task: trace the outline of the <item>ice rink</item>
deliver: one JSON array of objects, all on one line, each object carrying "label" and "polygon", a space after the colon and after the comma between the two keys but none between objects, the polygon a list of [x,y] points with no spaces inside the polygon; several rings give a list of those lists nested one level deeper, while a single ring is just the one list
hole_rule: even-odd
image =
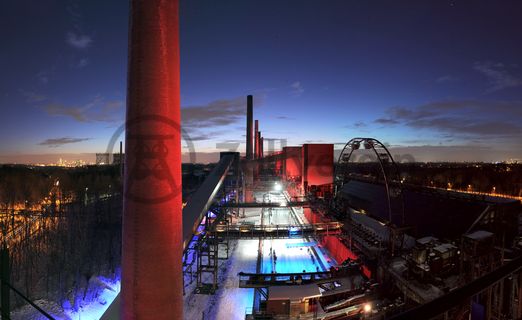
[{"label": "ice rink", "polygon": [[[261,273],[292,273],[309,272],[326,271],[330,266],[330,260],[322,250],[318,247],[316,242],[312,240],[299,238],[300,239],[267,239],[263,240],[262,267]],[[296,225],[309,223],[303,215],[303,208],[272,208],[270,209],[262,209],[262,218],[261,220],[263,225]],[[260,193],[256,194],[257,201],[268,202],[283,203],[287,202],[285,196],[281,193],[269,192],[271,193]]]},{"label": "ice rink", "polygon": [[[202,295],[194,293],[194,284],[190,285],[185,296],[185,319],[221,319],[225,320],[238,319],[244,319],[246,311],[253,306],[254,293],[253,289],[238,289],[239,280],[237,276],[239,272],[255,273],[258,256],[259,241],[262,241],[261,263],[259,273],[295,273],[325,271],[330,268],[330,259],[325,251],[319,247],[314,239],[300,238],[292,238],[290,239],[268,239],[234,240],[230,241],[231,247],[230,257],[226,260],[220,260],[218,289],[214,295]],[[233,218],[233,223],[242,224],[271,225],[298,225],[308,223],[304,216],[302,208],[246,208],[241,210],[239,216]],[[256,192],[254,196],[257,202],[270,202],[283,203],[287,200],[282,192]]]},{"label": "ice rink", "polygon": [[311,272],[326,271],[331,266],[327,261],[328,259],[322,251],[317,246],[316,242],[303,239],[273,239],[271,240],[263,240],[263,254],[262,273],[290,273]]}]

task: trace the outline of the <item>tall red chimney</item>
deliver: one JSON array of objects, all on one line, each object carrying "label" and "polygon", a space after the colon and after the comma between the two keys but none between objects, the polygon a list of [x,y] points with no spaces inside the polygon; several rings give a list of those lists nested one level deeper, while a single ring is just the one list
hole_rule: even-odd
[{"label": "tall red chimney", "polygon": [[179,25],[178,14],[179,0],[131,0],[127,99],[123,213],[121,319],[183,319],[182,238],[181,162],[179,50]]},{"label": "tall red chimney", "polygon": [[254,148],[254,158],[257,159],[259,158],[259,121],[257,120],[255,120],[255,128],[254,135],[255,139]]},{"label": "tall red chimney", "polygon": [[246,158],[250,160],[254,158],[253,151],[253,139],[254,141],[253,132],[253,96],[248,94],[247,99],[247,123],[246,144]]}]

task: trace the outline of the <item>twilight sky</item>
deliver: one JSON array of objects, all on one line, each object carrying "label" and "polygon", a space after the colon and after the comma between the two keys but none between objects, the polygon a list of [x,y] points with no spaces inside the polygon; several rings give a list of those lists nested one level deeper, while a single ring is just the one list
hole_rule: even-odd
[{"label": "twilight sky", "polygon": [[[200,161],[208,161],[220,148],[240,142],[239,150],[244,151],[246,94],[254,94],[254,114],[266,139],[287,139],[288,145],[310,142],[344,143],[355,136],[371,136],[389,144],[396,154],[412,154],[419,160],[500,161],[522,156],[522,2],[517,0],[493,1],[445,1],[253,0],[249,1],[181,0],[181,98],[183,110],[183,126],[194,143]],[[0,138],[0,162],[49,162],[59,158],[94,160],[92,153],[105,151],[111,137],[123,123],[125,104],[127,47],[128,0],[5,0],[0,3]]]}]

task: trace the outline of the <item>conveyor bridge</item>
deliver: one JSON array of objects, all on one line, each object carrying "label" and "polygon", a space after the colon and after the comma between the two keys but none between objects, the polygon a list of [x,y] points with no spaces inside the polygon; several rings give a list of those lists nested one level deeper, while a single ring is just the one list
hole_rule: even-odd
[{"label": "conveyor bridge", "polygon": [[309,207],[310,205],[308,201],[299,201],[297,202],[285,202],[281,203],[277,202],[245,202],[239,203],[229,202],[219,205],[220,207],[227,208],[278,208],[301,207]]},{"label": "conveyor bridge", "polygon": [[208,232],[219,238],[232,239],[273,238],[287,238],[315,236],[340,235],[343,231],[342,227],[344,225],[339,222],[327,222],[325,223],[308,224],[298,225],[265,225],[243,224],[238,225],[224,224],[217,224]]},{"label": "conveyor bridge", "polygon": [[238,274],[239,278],[239,288],[261,288],[273,286],[299,285],[306,284],[319,284],[331,282],[335,280],[352,276],[357,275],[361,273],[359,265],[353,265],[336,268],[334,268],[330,271],[300,273],[246,273],[242,272]]}]

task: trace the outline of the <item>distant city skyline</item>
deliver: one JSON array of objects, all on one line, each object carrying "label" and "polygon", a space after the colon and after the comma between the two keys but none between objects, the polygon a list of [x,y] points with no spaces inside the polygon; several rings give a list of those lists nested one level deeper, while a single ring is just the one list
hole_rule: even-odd
[{"label": "distant city skyline", "polygon": [[[374,137],[391,146],[392,154],[411,154],[419,161],[503,161],[522,158],[522,46],[518,32],[522,29],[522,4],[518,1],[440,1],[376,3],[338,0],[327,1],[283,1],[181,1],[181,96],[183,127],[194,146],[197,162],[212,162],[220,152],[238,146],[238,151],[244,153],[246,94],[254,94],[254,114],[266,139],[286,139],[288,146],[309,143],[335,143],[336,149],[355,136]],[[0,79],[0,163],[41,163],[65,160],[95,162],[94,153],[106,152],[109,141],[124,121],[126,85],[128,1],[48,1],[24,0],[4,2],[0,6],[1,36],[5,45],[0,52],[0,65],[3,75]]]}]

